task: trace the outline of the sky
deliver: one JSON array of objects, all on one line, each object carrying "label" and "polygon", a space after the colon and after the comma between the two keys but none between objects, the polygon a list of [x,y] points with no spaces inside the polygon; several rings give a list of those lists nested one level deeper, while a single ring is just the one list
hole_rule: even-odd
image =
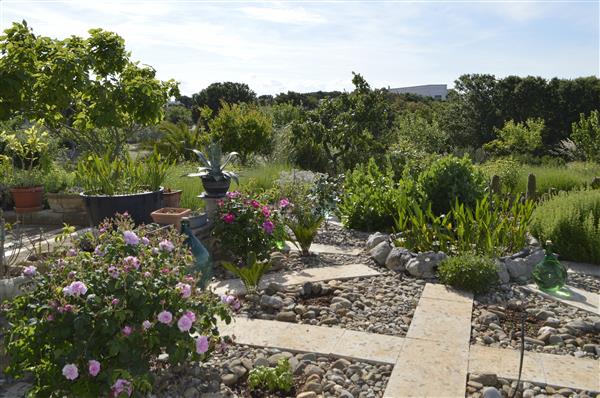
[{"label": "sky", "polygon": [[133,59],[154,67],[159,78],[179,80],[181,92],[187,95],[197,92],[213,82],[232,81],[247,83],[258,95],[290,91],[351,90],[352,71],[361,73],[373,87],[399,87],[423,84],[447,84],[450,88],[458,76],[467,73],[490,73],[500,77],[511,75],[571,78],[600,74],[600,0],[476,1],[396,1],[392,0],[356,1],[352,0],[268,1],[239,0],[219,1],[185,0],[123,1],[99,0],[57,1],[0,0],[0,29],[5,29],[13,22],[25,19],[37,34],[59,38],[75,35],[86,36],[89,29],[98,27],[115,32],[123,37]]}]

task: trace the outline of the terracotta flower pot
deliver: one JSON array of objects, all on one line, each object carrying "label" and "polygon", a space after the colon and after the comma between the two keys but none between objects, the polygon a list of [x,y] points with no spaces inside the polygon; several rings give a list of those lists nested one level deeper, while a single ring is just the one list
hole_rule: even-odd
[{"label": "terracotta flower pot", "polygon": [[166,225],[175,225],[178,230],[182,229],[181,228],[181,221],[183,217],[185,217],[191,213],[191,209],[183,208],[164,207],[155,211],[151,213],[152,220],[156,223]]},{"label": "terracotta flower pot", "polygon": [[178,190],[176,191],[163,191],[163,206],[165,207],[178,208],[180,204],[181,194],[182,194],[182,190]]},{"label": "terracotta flower pot", "polygon": [[44,190],[42,186],[35,186],[37,187],[19,188],[11,188],[10,191],[12,196],[15,203],[15,211],[18,213],[24,213],[40,211],[42,209],[43,197],[43,192]]}]

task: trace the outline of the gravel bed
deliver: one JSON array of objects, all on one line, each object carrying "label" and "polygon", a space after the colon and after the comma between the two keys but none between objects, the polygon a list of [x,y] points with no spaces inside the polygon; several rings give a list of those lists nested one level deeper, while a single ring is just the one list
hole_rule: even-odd
[{"label": "gravel bed", "polygon": [[343,248],[358,248],[363,249],[366,241],[370,234],[371,233],[344,228],[341,226],[328,223],[321,227],[314,241],[314,243],[326,244]]},{"label": "gravel bed", "polygon": [[516,285],[512,285],[494,291],[485,295],[476,297],[472,317],[472,330],[471,339],[472,343],[504,348],[520,349],[521,321],[523,310],[527,315],[525,330],[525,349],[531,351],[598,359],[600,355],[600,316],[556,301],[547,299]]},{"label": "gravel bed", "polygon": [[315,325],[324,325],[375,333],[398,336],[405,336],[426,281],[401,276],[396,273],[388,272],[379,276],[346,280],[335,280],[324,283],[307,283],[302,286],[293,286],[285,287],[275,283],[270,284],[261,295],[246,295],[242,311],[250,317]]},{"label": "gravel bed", "polygon": [[[497,377],[495,374],[469,374],[466,390],[466,398],[494,398],[501,397],[508,398],[513,396],[513,392],[517,387],[517,381]],[[558,397],[600,398],[600,394],[596,392],[585,391],[572,388],[559,387],[536,383],[526,382],[520,382],[515,397],[520,398],[534,398],[551,396]]]},{"label": "gravel bed", "polygon": [[600,294],[600,278],[588,275],[577,273],[568,273],[567,285],[585,290],[593,293]]},{"label": "gravel bed", "polygon": [[[382,396],[392,370],[392,365],[377,365],[309,353],[295,354],[275,349],[252,348],[244,345],[233,345],[221,353],[215,353],[208,362],[188,367],[179,367],[164,371],[154,386],[158,391],[151,397],[162,398],[181,397],[185,398],[204,397],[295,397],[312,398],[317,397],[376,398]],[[287,358],[293,371],[295,384],[294,389],[289,393],[281,393],[271,394],[265,391],[256,391],[251,395],[246,383],[248,372],[256,366],[275,366],[281,358]]]}]

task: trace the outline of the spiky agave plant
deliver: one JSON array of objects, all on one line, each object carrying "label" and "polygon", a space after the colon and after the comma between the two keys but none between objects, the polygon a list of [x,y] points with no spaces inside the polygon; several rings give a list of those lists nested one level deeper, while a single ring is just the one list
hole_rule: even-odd
[{"label": "spiky agave plant", "polygon": [[202,166],[198,167],[198,172],[186,174],[189,177],[210,177],[216,181],[219,181],[225,179],[232,179],[239,184],[238,177],[235,172],[225,170],[225,168],[234,158],[238,156],[238,152],[230,152],[224,155],[223,155],[220,144],[215,142],[213,142],[207,146],[205,153],[202,152],[196,149],[191,149],[197,156]]}]

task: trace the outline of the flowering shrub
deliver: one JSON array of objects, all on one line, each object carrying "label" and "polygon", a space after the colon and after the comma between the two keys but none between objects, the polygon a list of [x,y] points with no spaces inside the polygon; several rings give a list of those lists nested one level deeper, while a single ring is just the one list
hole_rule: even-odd
[{"label": "flowering shrub", "polygon": [[34,396],[118,397],[141,396],[150,391],[153,383],[150,366],[160,353],[168,353],[171,364],[180,364],[190,360],[205,360],[215,346],[221,345],[216,324],[216,315],[228,323],[230,303],[195,288],[199,275],[186,275],[186,270],[194,261],[183,241],[183,237],[172,230],[153,232],[144,228],[134,229],[130,219],[122,216],[101,226],[99,235],[87,240],[95,245],[94,251],[85,251],[75,247],[68,250],[66,257],[52,259],[53,264],[46,275],[29,268],[26,273],[36,281],[36,288],[3,307],[12,327],[7,331],[5,343],[11,362],[6,372],[18,377],[28,370],[35,375]]},{"label": "flowering shrub", "polygon": [[[231,254],[235,261],[244,262],[249,252],[254,252],[260,260],[268,259],[269,253],[284,243],[285,233],[278,209],[263,203],[252,197],[238,192],[227,192],[227,198],[219,202],[213,235],[223,244],[227,244],[223,247]],[[288,201],[283,200],[279,202],[284,204]]]}]

